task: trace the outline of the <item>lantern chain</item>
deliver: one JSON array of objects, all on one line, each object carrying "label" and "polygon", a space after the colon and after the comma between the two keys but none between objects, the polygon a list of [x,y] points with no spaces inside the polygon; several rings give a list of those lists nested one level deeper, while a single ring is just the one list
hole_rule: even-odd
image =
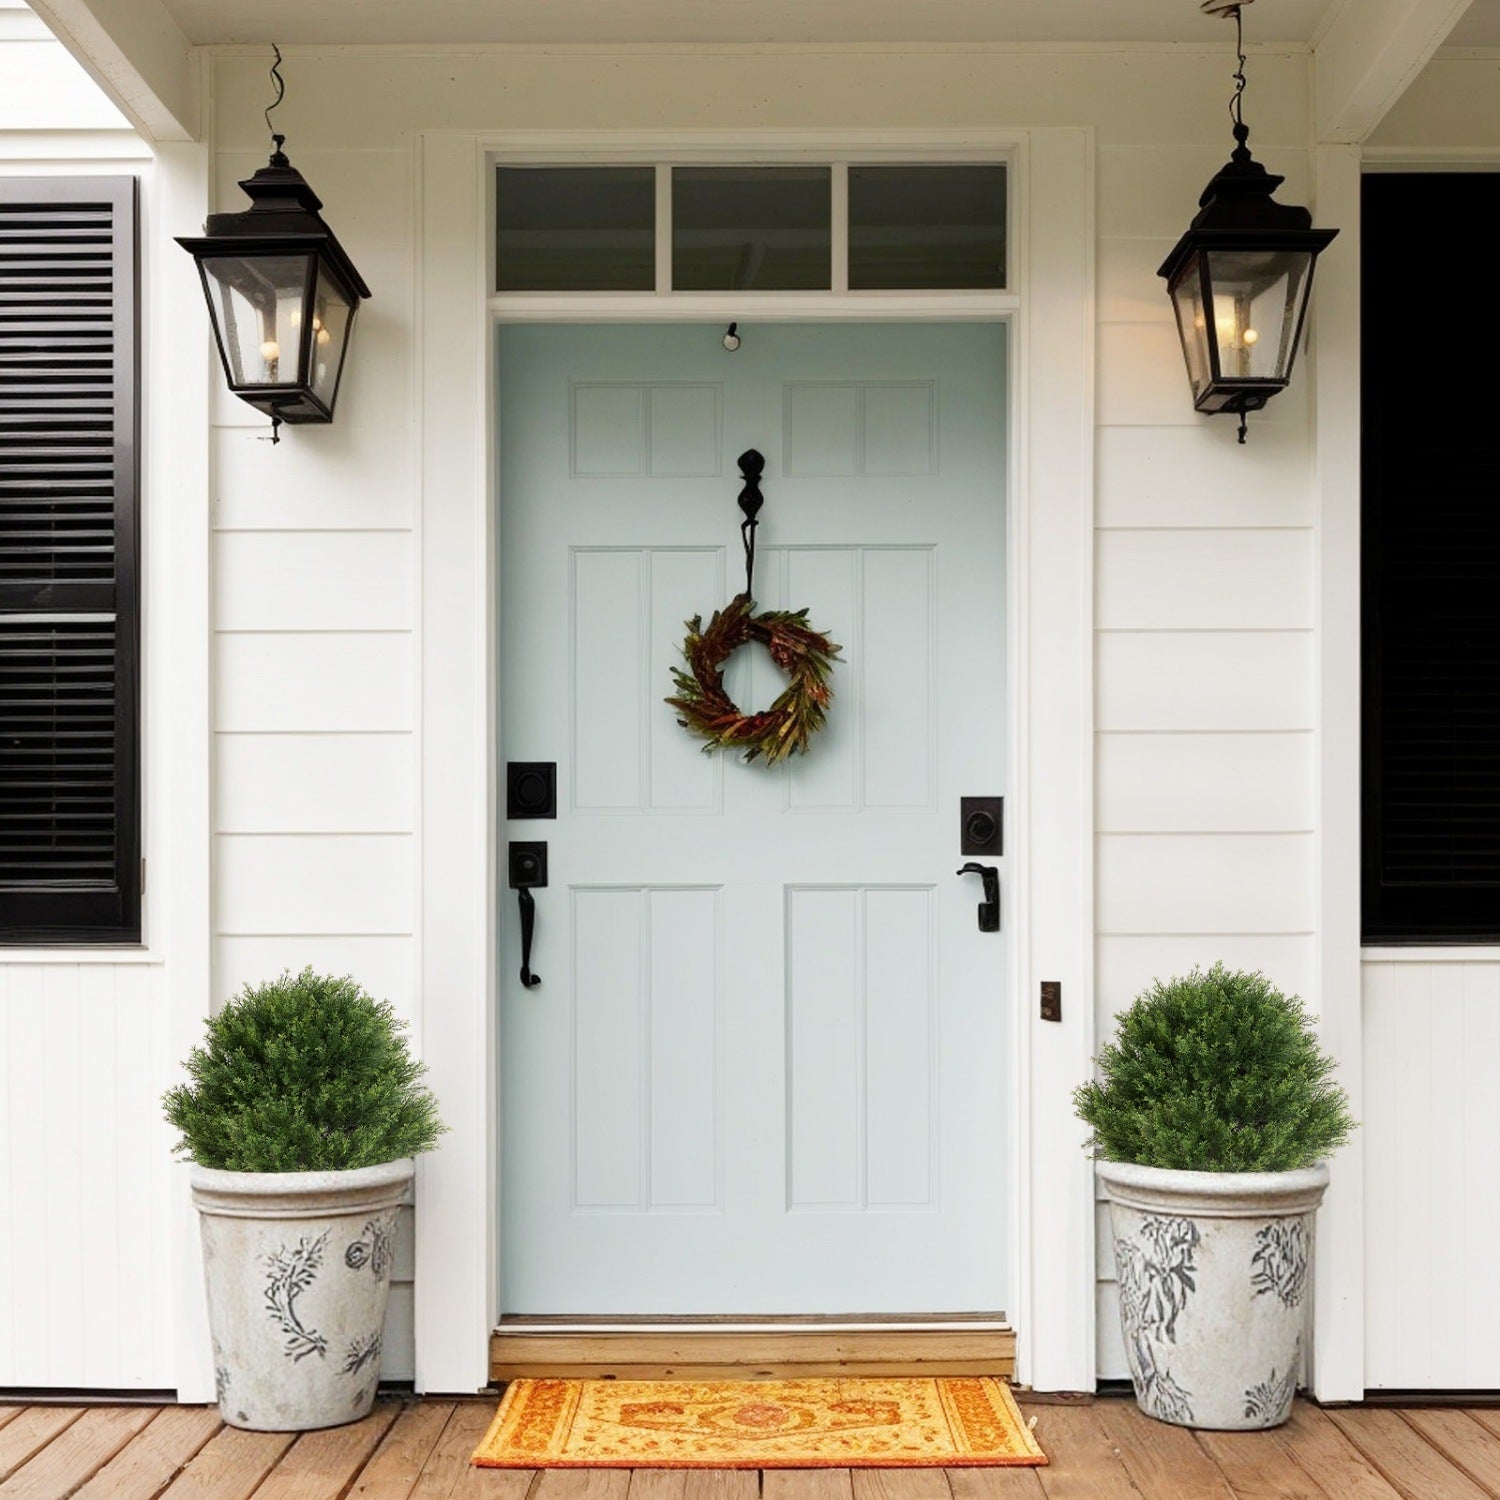
[{"label": "lantern chain", "polygon": [[282,149],[285,141],[285,136],[276,132],[271,119],[271,112],[281,105],[284,97],[285,85],[281,72],[282,55],[278,45],[273,42],[272,47],[274,58],[269,74],[275,91],[275,97],[264,111],[265,122],[273,143],[273,151],[270,163],[275,166],[284,166],[288,164]]},{"label": "lantern chain", "polygon": [[1243,97],[1247,84],[1245,69],[1247,59],[1244,44],[1242,7],[1238,4],[1232,9],[1236,30],[1236,44],[1237,66],[1233,76],[1235,86],[1230,105],[1230,111],[1233,124],[1233,133],[1237,143],[1236,156],[1241,151],[1247,151],[1246,144],[1249,132],[1243,121]]}]

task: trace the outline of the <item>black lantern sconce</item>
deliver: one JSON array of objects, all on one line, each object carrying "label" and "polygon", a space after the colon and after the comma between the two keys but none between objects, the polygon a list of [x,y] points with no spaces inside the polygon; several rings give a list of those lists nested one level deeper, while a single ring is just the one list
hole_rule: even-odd
[{"label": "black lantern sconce", "polygon": [[223,367],[231,391],[272,419],[272,442],[279,440],[279,424],[331,423],[358,304],[372,294],[319,212],[322,203],[282,150],[285,137],[272,131],[270,115],[284,94],[279,48],[273,48],[275,98],[265,113],[274,146],[268,164],[239,184],[252,202],[248,211],[209,215],[204,236],[177,239],[198,266]]},{"label": "black lantern sconce", "polygon": [[1311,214],[1305,207],[1277,204],[1272,195],[1284,180],[1253,160],[1247,145],[1249,131],[1242,118],[1242,98],[1246,83],[1241,9],[1252,0],[1202,0],[1201,10],[1235,20],[1238,65],[1230,110],[1236,145],[1226,166],[1211,180],[1199,200],[1200,210],[1158,272],[1168,283],[1196,408],[1201,413],[1231,412],[1240,418],[1239,442],[1245,442],[1247,413],[1260,409],[1289,382],[1304,323],[1316,258],[1339,231],[1312,228]]}]

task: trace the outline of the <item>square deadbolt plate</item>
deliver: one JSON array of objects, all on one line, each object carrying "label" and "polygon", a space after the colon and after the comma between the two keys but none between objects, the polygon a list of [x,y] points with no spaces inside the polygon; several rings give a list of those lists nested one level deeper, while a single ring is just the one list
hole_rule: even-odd
[{"label": "square deadbolt plate", "polygon": [[507,819],[550,819],[556,817],[556,764],[549,762],[508,762],[506,768]]},{"label": "square deadbolt plate", "polygon": [[1003,853],[1003,797],[962,797],[961,802],[961,855],[1000,857]]}]

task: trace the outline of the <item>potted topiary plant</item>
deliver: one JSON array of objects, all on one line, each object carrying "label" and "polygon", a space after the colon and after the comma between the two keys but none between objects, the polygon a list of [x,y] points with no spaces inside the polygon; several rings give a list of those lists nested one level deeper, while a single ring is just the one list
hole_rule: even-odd
[{"label": "potted topiary plant", "polygon": [[421,1081],[425,1067],[412,1058],[392,1006],[372,999],[351,979],[319,976],[310,969],[243,991],[207,1022],[206,1046],[193,1049],[185,1066],[190,1079],[164,1096],[166,1117],[182,1134],[176,1150],[192,1157],[192,1196],[199,1211],[219,1407],[226,1424],[260,1430],[307,1430],[354,1421],[368,1414],[375,1398],[398,1210],[414,1174],[413,1156],[434,1146],[442,1130],[434,1097]]},{"label": "potted topiary plant", "polygon": [[1180,1425],[1220,1429],[1265,1429],[1287,1420],[1298,1382],[1306,1323],[1314,1215],[1329,1181],[1325,1160],[1355,1128],[1345,1092],[1332,1081],[1333,1061],[1321,1050],[1302,1004],[1281,994],[1259,973],[1232,972],[1221,965],[1155,984],[1120,1015],[1116,1040],[1098,1054],[1098,1078],[1075,1092],[1077,1113],[1091,1128],[1097,1173],[1109,1198],[1124,1340],[1138,1403],[1149,1416]]}]

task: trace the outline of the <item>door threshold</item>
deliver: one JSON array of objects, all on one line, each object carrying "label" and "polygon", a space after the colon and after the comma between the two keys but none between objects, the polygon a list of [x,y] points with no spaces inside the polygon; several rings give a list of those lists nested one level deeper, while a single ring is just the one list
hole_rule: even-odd
[{"label": "door threshold", "polygon": [[678,1319],[504,1317],[490,1338],[490,1375],[495,1382],[519,1378],[738,1379],[857,1376],[1014,1376],[1015,1332],[999,1314],[944,1316]]}]

